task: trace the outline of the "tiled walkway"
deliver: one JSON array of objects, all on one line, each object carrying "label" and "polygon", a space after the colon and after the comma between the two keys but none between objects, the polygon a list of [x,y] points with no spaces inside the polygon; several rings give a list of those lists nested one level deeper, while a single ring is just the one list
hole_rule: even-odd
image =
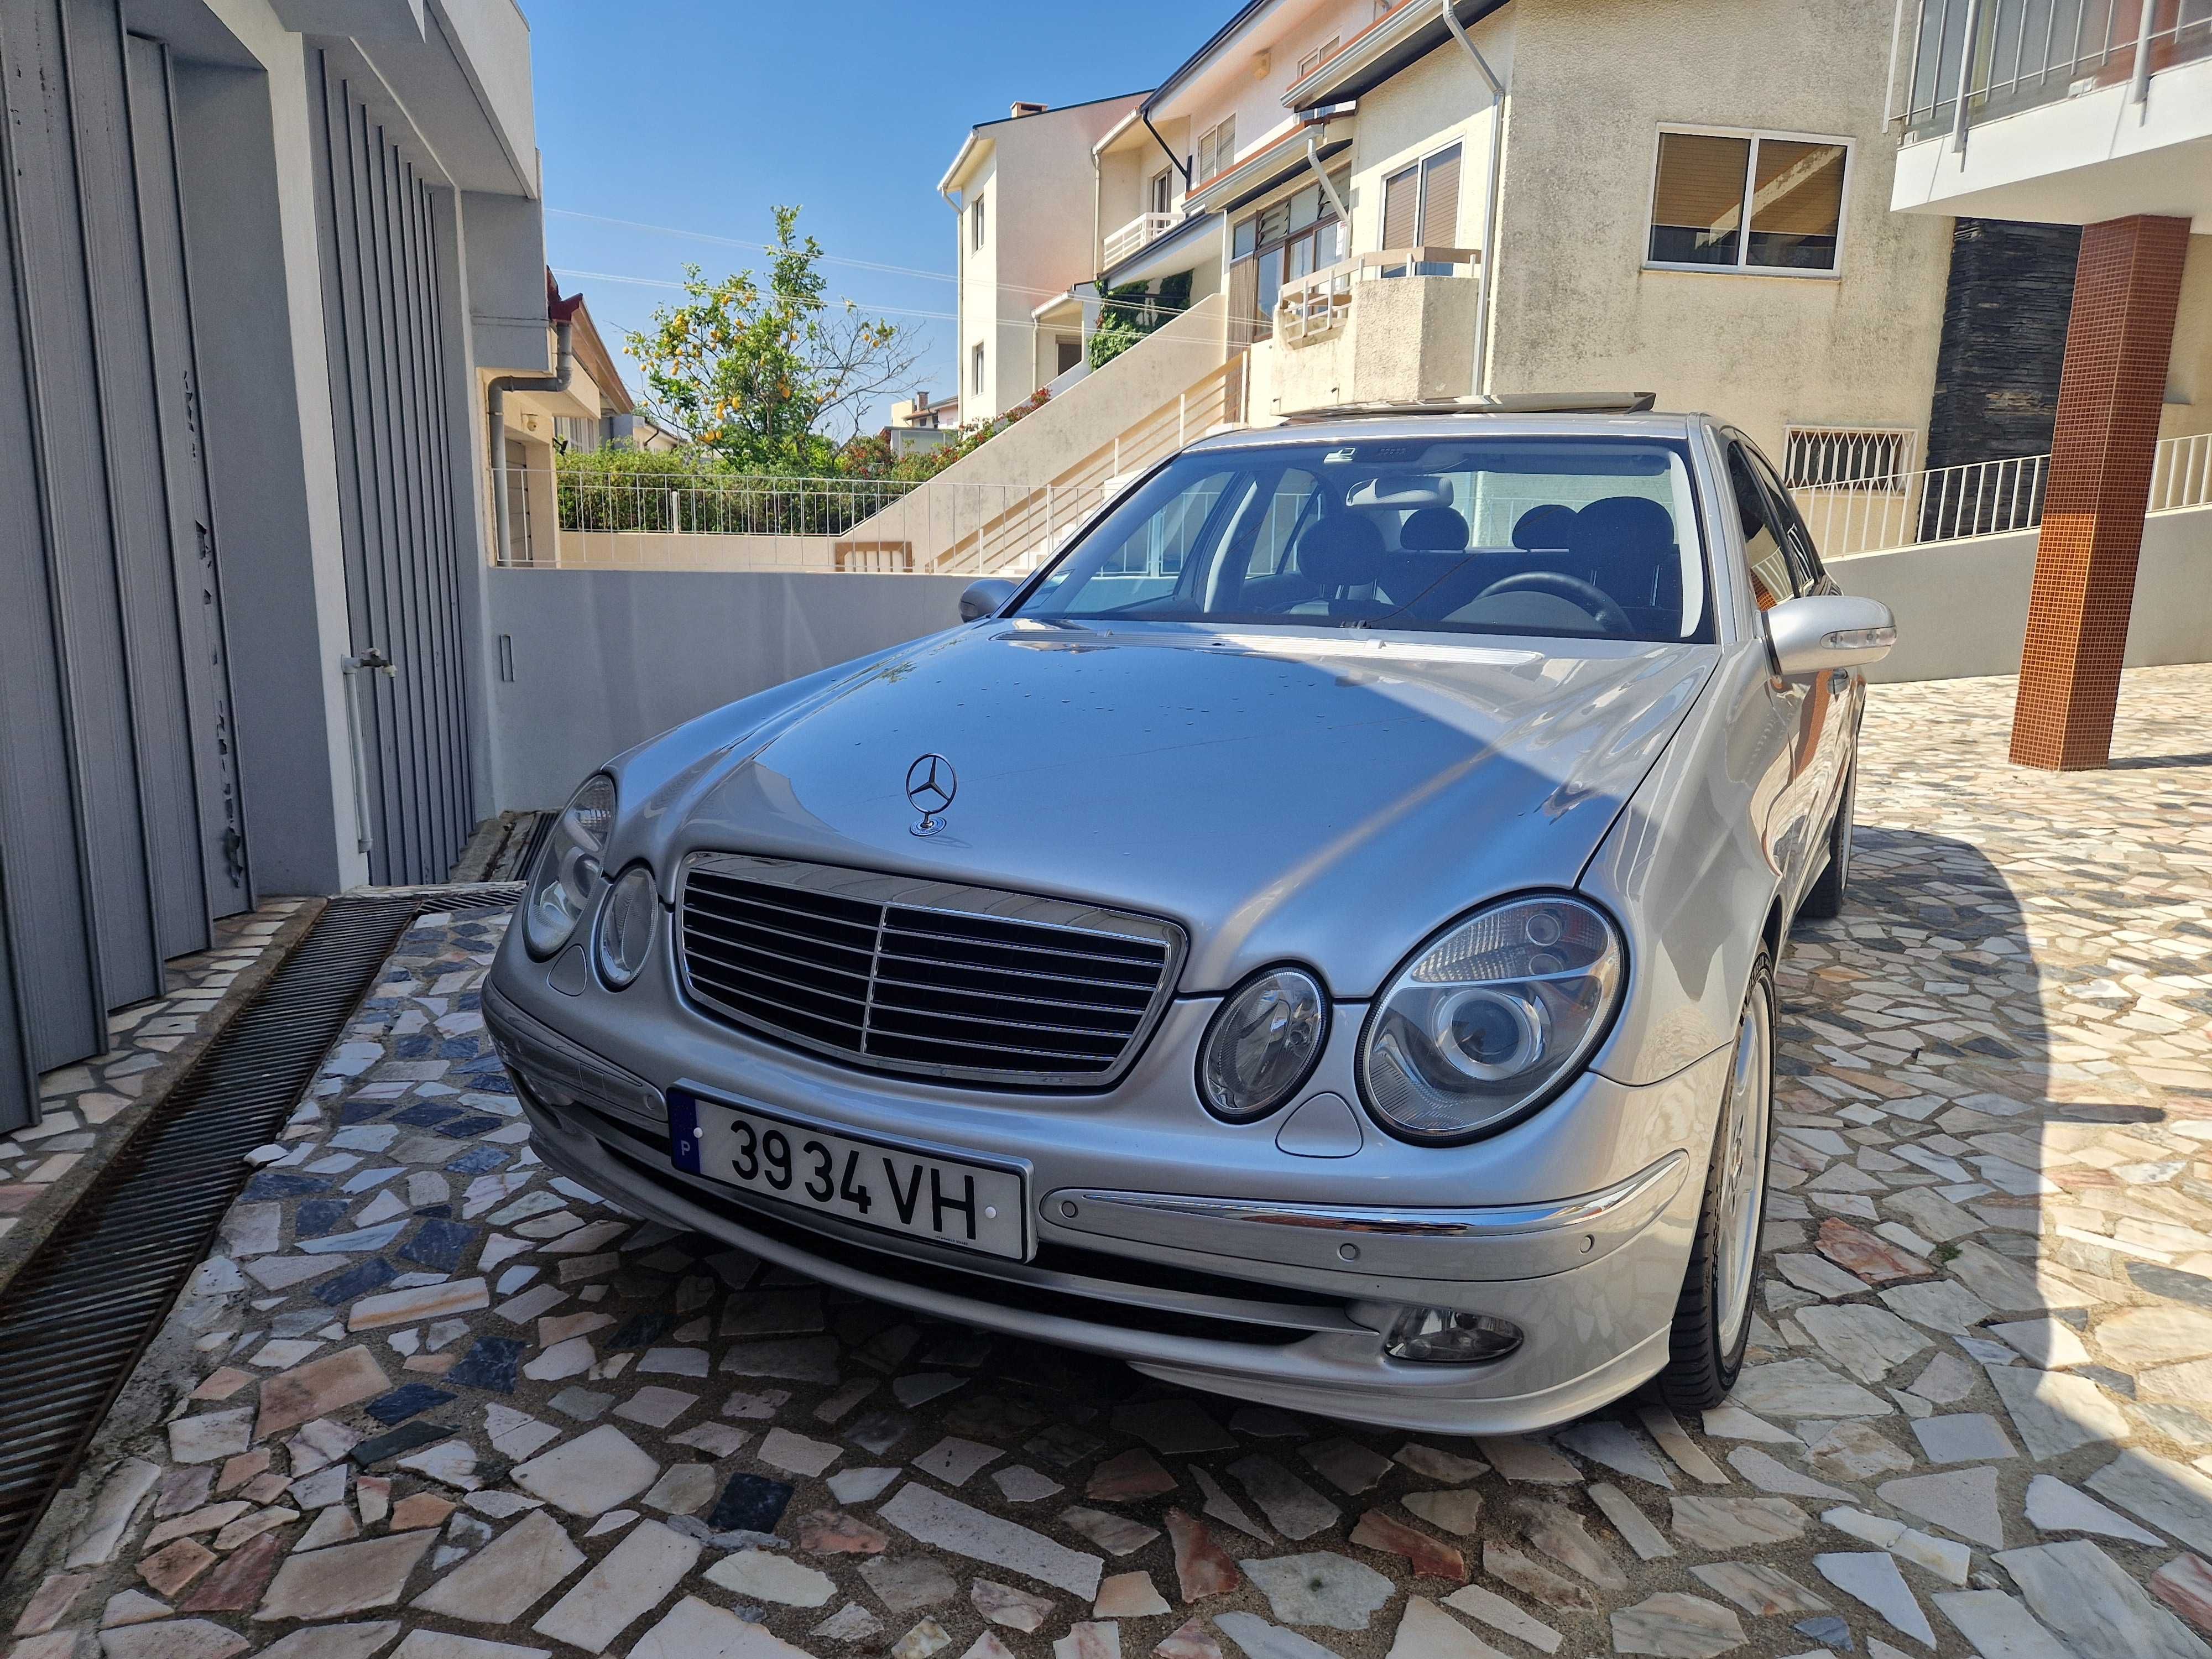
[{"label": "tiled walkway", "polygon": [[0,1134],[0,1282],[3,1284],[138,1119],[136,1105],[158,1090],[220,1022],[245,988],[299,929],[290,925],[313,901],[276,898],[253,911],[218,921],[213,948],[168,962],[167,993],[109,1016],[110,1050],[89,1060],[50,1072],[40,1079],[42,1118],[38,1124],[11,1135]]},{"label": "tiled walkway", "polygon": [[482,1036],[474,990],[501,923],[428,921],[410,935],[141,1375],[139,1421],[121,1421],[9,1597],[17,1659],[383,1659],[842,1656],[1066,1659],[1475,1659],[1602,1654],[2212,1659],[2212,671],[2168,669],[2130,676],[2118,769],[2056,778],[2002,763],[2008,686],[1994,681],[1880,690],[1869,723],[1856,896],[1843,923],[1804,930],[1784,968],[1782,1128],[1757,1350],[1733,1404],[1691,1424],[1636,1401],[1543,1439],[1472,1443],[1331,1424],[1161,1389],[1117,1366],[907,1320],[618,1215],[538,1165]]}]

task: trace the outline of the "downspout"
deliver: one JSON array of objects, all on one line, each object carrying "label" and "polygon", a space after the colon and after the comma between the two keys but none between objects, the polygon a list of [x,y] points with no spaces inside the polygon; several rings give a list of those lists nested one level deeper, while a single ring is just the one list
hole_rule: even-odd
[{"label": "downspout", "polygon": [[1442,15],[1451,33],[1466,51],[1491,90],[1492,116],[1486,174],[1482,270],[1479,295],[1474,392],[1479,397],[1488,392],[1491,320],[1497,270],[1498,196],[1503,144],[1503,107],[1507,90],[1477,48],[1455,15],[1455,0],[1442,0]]},{"label": "downspout", "polygon": [[963,404],[963,425],[972,412],[965,407],[971,395],[967,386],[967,349],[965,337],[964,273],[968,252],[963,210],[948,185],[940,185],[939,194],[954,214],[956,223],[956,325],[954,390],[956,398]]},{"label": "downspout", "polygon": [[1351,216],[1347,207],[1327,173],[1318,152],[1318,135],[1309,131],[1305,144],[1305,156],[1308,166],[1318,180],[1322,191],[1335,210],[1340,223],[1342,227],[1347,249],[1351,237]]},{"label": "downspout", "polygon": [[1187,198],[1192,187],[1192,176],[1190,167],[1170,149],[1151,120],[1147,106],[1140,105],[1138,112],[1140,119],[1160,149],[1183,179]]},{"label": "downspout", "polygon": [[508,562],[511,530],[504,422],[505,397],[508,392],[557,393],[566,392],[571,382],[574,364],[572,345],[573,322],[563,319],[556,323],[556,372],[551,376],[500,376],[489,380],[487,390],[488,450],[493,466],[495,527],[495,562],[502,565]]}]

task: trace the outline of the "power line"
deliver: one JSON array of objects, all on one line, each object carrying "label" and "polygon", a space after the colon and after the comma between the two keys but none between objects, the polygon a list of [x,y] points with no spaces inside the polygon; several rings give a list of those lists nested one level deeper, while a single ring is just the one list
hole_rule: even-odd
[{"label": "power line", "polygon": [[[582,270],[572,268],[553,267],[556,275],[580,281],[604,282],[683,292],[687,290],[684,283],[613,273]],[[835,305],[850,305],[856,310],[932,320],[957,321],[953,314],[892,307],[835,297],[829,302]]]}]

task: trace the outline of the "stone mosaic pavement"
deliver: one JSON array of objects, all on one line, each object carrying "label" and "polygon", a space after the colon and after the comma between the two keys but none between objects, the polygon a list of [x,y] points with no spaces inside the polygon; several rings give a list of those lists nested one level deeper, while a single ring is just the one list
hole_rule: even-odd
[{"label": "stone mosaic pavement", "polygon": [[482,1035],[474,991],[501,923],[430,918],[413,932],[249,1191],[4,1603],[15,1659],[535,1659],[893,1655],[896,1659],[1479,1659],[1600,1654],[2212,1659],[2212,669],[2131,674],[2114,770],[2054,778],[2002,763],[2009,686],[1991,681],[1879,690],[1869,720],[1857,896],[1842,922],[1803,931],[1786,963],[1780,1132],[1756,1350],[1732,1403],[1687,1424],[1640,1400],[1539,1438],[1467,1441],[1339,1425],[1164,1389],[1115,1365],[920,1322],[622,1216],[538,1166]]},{"label": "stone mosaic pavement", "polygon": [[276,899],[251,912],[217,921],[213,947],[167,963],[166,994],[118,1011],[108,1018],[111,1048],[87,1061],[51,1071],[40,1078],[40,1122],[13,1134],[0,1134],[0,1282],[3,1284],[139,1120],[138,1103],[151,1101],[226,1018],[249,985],[319,907],[313,900]]}]

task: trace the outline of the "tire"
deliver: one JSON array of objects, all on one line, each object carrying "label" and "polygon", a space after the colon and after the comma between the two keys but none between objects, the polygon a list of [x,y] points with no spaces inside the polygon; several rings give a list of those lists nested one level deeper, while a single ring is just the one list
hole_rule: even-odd
[{"label": "tire", "polygon": [[1749,1333],[1760,1234],[1764,1220],[1773,1085],[1775,1000],[1770,960],[1763,947],[1753,968],[1708,1169],[1696,1236],[1671,1331],[1669,1362],[1656,1381],[1663,1401],[1674,1411],[1698,1411],[1717,1406],[1729,1395],[1741,1370]]},{"label": "tire", "polygon": [[1797,914],[1812,920],[1833,920],[1841,914],[1848,890],[1855,812],[1856,766],[1848,773],[1827,835],[1827,860],[1822,873],[1802,900]]}]

